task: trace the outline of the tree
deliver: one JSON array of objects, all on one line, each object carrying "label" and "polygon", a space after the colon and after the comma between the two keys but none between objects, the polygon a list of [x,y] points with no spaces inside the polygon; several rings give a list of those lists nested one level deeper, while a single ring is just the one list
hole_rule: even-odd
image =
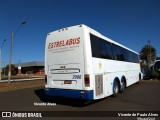
[{"label": "tree", "polygon": [[[15,66],[16,65],[11,64],[11,75],[16,75],[17,73]],[[7,65],[5,70],[6,70],[7,75],[9,70],[9,65]]]},{"label": "tree", "polygon": [[153,63],[156,57],[156,49],[152,46],[146,45],[141,49],[140,54],[140,58],[144,64],[150,66],[151,64],[152,63]]},{"label": "tree", "polygon": [[145,74],[149,75],[150,73],[150,67],[152,63],[153,63],[156,58],[156,50],[153,46],[149,45],[145,45],[141,50],[140,53],[140,59],[142,60],[142,64],[144,68],[145,72]]}]

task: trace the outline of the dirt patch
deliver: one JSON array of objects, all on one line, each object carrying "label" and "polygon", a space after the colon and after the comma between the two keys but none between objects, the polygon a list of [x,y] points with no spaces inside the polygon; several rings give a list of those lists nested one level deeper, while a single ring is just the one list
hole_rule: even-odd
[{"label": "dirt patch", "polygon": [[33,87],[44,86],[45,85],[44,80],[36,80],[32,81],[25,81],[17,82],[15,81],[8,83],[9,82],[5,83],[0,83],[0,92],[8,91],[20,89],[29,88]]},{"label": "dirt patch", "polygon": [[6,86],[5,84],[0,84],[0,89],[3,88],[7,87]]}]

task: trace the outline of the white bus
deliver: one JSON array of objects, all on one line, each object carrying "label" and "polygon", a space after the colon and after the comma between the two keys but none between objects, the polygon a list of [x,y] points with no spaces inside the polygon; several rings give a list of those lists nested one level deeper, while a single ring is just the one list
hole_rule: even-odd
[{"label": "white bus", "polygon": [[116,96],[120,92],[124,92],[125,88],[137,82],[141,79],[141,73],[139,61],[139,54],[132,50],[106,37],[102,35],[98,32],[83,24],[79,25],[61,29],[48,34],[46,39],[45,54],[45,72],[46,76],[45,83],[45,92],[47,95],[58,96],[73,98],[79,98],[87,100],[91,100],[100,99],[112,95]]}]

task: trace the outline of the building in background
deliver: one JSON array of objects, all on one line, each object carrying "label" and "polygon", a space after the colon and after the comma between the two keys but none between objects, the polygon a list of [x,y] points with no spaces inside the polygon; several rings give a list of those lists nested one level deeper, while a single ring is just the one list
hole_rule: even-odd
[{"label": "building in background", "polygon": [[38,61],[35,61],[31,62],[27,62],[14,64],[18,75],[25,74],[31,74],[40,75],[44,75],[44,62]]}]

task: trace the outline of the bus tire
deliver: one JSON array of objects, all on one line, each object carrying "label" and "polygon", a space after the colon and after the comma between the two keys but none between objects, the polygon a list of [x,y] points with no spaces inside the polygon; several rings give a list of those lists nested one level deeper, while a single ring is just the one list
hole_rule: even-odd
[{"label": "bus tire", "polygon": [[116,97],[118,95],[119,91],[119,85],[117,81],[118,80],[116,80],[113,85],[113,96]]},{"label": "bus tire", "polygon": [[140,83],[141,79],[141,74],[139,72],[139,79],[137,83],[138,85]]},{"label": "bus tire", "polygon": [[122,89],[121,87],[120,93],[123,93],[124,92],[126,87],[126,83],[125,80],[122,80],[121,85]]}]

